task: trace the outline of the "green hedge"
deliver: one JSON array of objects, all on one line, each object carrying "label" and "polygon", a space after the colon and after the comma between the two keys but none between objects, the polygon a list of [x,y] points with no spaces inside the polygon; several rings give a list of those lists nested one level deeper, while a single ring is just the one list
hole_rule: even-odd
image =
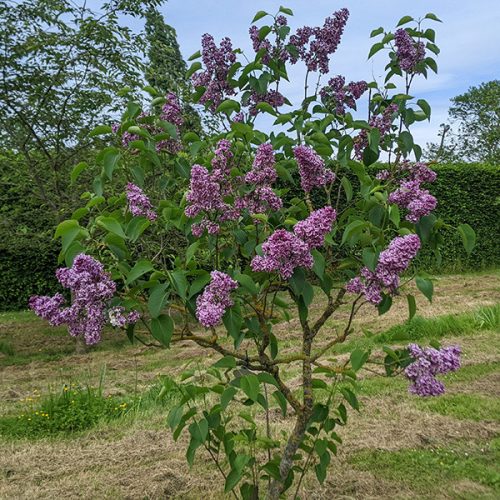
[{"label": "green hedge", "polygon": [[457,226],[462,223],[467,223],[476,231],[477,243],[471,255],[467,256],[459,236],[456,231],[442,231],[446,241],[441,249],[443,260],[441,265],[437,267],[434,259],[424,253],[420,257],[424,262],[429,264],[432,271],[449,272],[457,272],[469,270],[479,270],[500,265],[500,167],[480,164],[451,164],[433,166],[438,175],[436,182],[429,186],[429,190],[438,200],[438,206],[434,213],[452,226]]},{"label": "green hedge", "polygon": [[[500,192],[500,167],[480,164],[456,164],[434,166],[439,178],[433,185],[429,186],[430,190],[438,199],[439,204],[435,213],[451,225],[456,226],[462,223],[467,223],[475,229],[477,236],[477,244],[471,255],[467,256],[457,231],[444,231],[445,243],[442,248],[442,263],[437,267],[434,256],[425,252],[419,257],[430,272],[456,272],[485,269],[500,265],[500,217],[498,199]],[[16,196],[17,200],[9,199],[10,210],[14,205],[22,204],[22,213],[16,217],[17,229],[22,217],[26,225],[35,226],[28,235],[14,234],[13,227],[0,226],[0,310],[13,310],[26,308],[29,297],[33,294],[50,294],[59,289],[53,273],[57,266],[58,244],[51,239],[49,231],[36,233],[41,224],[46,225],[49,219],[42,221],[45,209],[32,200],[32,207],[27,197],[21,198]],[[3,196],[4,203],[8,200]]]},{"label": "green hedge", "polygon": [[54,271],[57,267],[57,257],[60,250],[58,243],[48,239],[33,237],[16,237],[8,241],[3,238],[0,242],[0,311],[26,309],[30,295],[37,295],[52,294],[61,290],[55,277]]}]

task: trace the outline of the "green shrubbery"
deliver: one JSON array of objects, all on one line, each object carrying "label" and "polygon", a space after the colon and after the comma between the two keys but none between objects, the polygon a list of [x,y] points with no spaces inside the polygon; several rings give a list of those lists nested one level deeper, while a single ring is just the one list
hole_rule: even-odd
[{"label": "green shrubbery", "polygon": [[[477,243],[471,255],[467,256],[459,236],[454,230],[443,230],[445,242],[441,248],[442,262],[439,264],[430,252],[424,250],[419,258],[427,269],[437,272],[457,272],[483,269],[498,266],[500,262],[500,220],[499,207],[497,198],[500,191],[500,167],[480,164],[433,165],[438,174],[438,180],[428,188],[438,198],[439,204],[435,213],[451,226],[467,223],[476,231]],[[29,297],[34,294],[50,294],[59,289],[54,275],[59,251],[59,244],[51,240],[48,231],[42,234],[15,232],[12,227],[0,227],[0,310],[17,310],[25,308]],[[35,225],[35,231],[43,218],[44,207],[28,199],[23,220]],[[10,199],[11,204],[20,203],[22,198]],[[45,220],[49,219],[45,214]]]}]

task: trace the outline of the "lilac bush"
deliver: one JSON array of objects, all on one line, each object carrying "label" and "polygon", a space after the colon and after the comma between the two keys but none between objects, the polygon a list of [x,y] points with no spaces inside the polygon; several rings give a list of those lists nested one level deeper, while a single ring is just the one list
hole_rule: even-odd
[{"label": "lilac bush", "polygon": [[[57,228],[67,268],[57,272],[61,283],[70,290],[72,303],[64,308],[64,296],[32,298],[30,306],[53,325],[67,324],[72,335],[83,335],[90,344],[98,341],[105,323],[125,330],[130,340],[160,347],[189,341],[220,356],[215,364],[182,374],[182,399],[167,416],[176,440],[183,431],[189,436],[186,458],[190,465],[204,448],[224,482],[224,491],[238,498],[278,498],[292,487],[296,498],[310,468],[322,484],[338,442],[337,429],[347,423],[350,409],[359,411],[357,375],[369,363],[384,364],[388,375],[403,374],[409,379],[412,395],[438,395],[445,389],[436,376],[459,368],[457,347],[429,349],[412,345],[407,349],[384,347],[385,356],[377,351],[378,337],[355,347],[348,341],[359,332],[353,321],[361,308],[375,308],[382,316],[405,295],[411,320],[417,307],[410,282],[432,301],[433,283],[419,266],[418,252],[430,247],[439,258],[440,229],[447,226],[432,213],[437,201],[425,187],[436,178],[430,166],[421,162],[421,151],[410,132],[413,122],[430,119],[430,107],[424,99],[414,99],[409,92],[415,78],[426,78],[429,70],[436,72],[434,31],[424,25],[437,19],[431,13],[419,20],[403,17],[395,34],[376,28],[371,37],[383,37],[370,49],[370,57],[383,50],[388,56],[385,82],[351,81],[344,75],[327,75],[348,20],[347,8],[334,13],[318,26],[290,27],[291,10],[282,6],[276,15],[258,11],[249,32],[252,54],[242,54],[227,37],[218,42],[209,34],[203,35],[201,51],[191,57],[192,102],[212,114],[221,129],[200,134],[182,131],[181,101],[172,93],[163,96],[148,87],[153,99],[145,111],[139,103],[130,102],[118,125],[100,127],[95,133],[110,134],[110,144],[97,156],[98,175],[82,198],[87,204]],[[294,105],[284,93],[289,67],[300,63],[304,71],[304,99]],[[267,420],[274,405],[290,420],[289,431],[279,434],[274,423],[263,430],[258,422]],[[258,129],[263,115],[274,122],[272,131]],[[337,345],[346,342],[350,356],[338,357]],[[169,249],[171,237],[181,241],[175,252]],[[308,84],[316,72],[317,86]],[[289,383],[299,373],[301,383]],[[473,235],[471,227],[461,234]]]}]

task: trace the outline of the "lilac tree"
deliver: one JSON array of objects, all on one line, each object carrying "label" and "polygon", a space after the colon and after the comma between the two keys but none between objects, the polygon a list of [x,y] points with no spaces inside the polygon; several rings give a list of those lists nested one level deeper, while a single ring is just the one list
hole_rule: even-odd
[{"label": "lilac tree", "polygon": [[[113,133],[113,142],[97,157],[101,170],[90,191],[81,195],[88,203],[57,228],[67,269],[57,272],[62,284],[72,290],[72,304],[64,309],[64,297],[34,297],[30,307],[54,324],[68,323],[70,333],[96,342],[105,323],[125,329],[130,340],[167,347],[177,341],[189,341],[221,355],[216,364],[184,373],[179,388],[183,397],[167,418],[176,440],[185,429],[190,437],[186,460],[192,465],[198,449],[205,449],[223,478],[225,491],[239,498],[278,497],[291,488],[296,497],[310,467],[322,483],[340,439],[336,430],[347,423],[349,407],[359,411],[356,378],[367,363],[383,361],[387,375],[406,374],[411,392],[423,396],[438,395],[445,389],[435,376],[459,368],[459,347],[384,347],[382,357],[371,349],[352,348],[347,360],[335,357],[335,347],[354,335],[353,321],[362,307],[377,307],[380,315],[391,309],[393,296],[407,293],[410,320],[416,309],[415,297],[404,290],[412,279],[427,298],[432,300],[433,283],[418,267],[417,255],[422,246],[430,246],[439,258],[440,230],[445,224],[431,213],[438,201],[424,187],[436,178],[429,165],[420,162],[421,150],[413,141],[410,125],[431,117],[428,103],[409,94],[414,79],[436,69],[434,31],[423,24],[438,20],[432,13],[417,21],[404,16],[395,33],[373,30],[372,37],[381,36],[369,55],[385,49],[389,58],[385,83],[347,82],[344,76],[331,77],[323,88],[319,77],[313,90],[308,83],[312,74],[327,75],[332,54],[336,51],[350,13],[345,9],[335,13],[319,27],[302,27],[293,32],[287,23],[292,10],[282,7],[275,17],[260,10],[253,21],[270,23],[249,28],[255,54],[243,57],[227,37],[218,44],[211,35],[203,35],[201,52],[193,55],[189,72],[195,88],[193,99],[223,119],[225,131],[203,140],[191,131],[178,138],[180,122],[175,95],[155,96],[148,111],[131,102],[118,125],[98,129],[99,134]],[[305,64],[304,100],[297,108],[281,93],[291,64]],[[146,242],[166,230],[174,230],[186,240],[185,252],[166,256],[167,248],[148,254]],[[268,411],[275,404],[294,424],[286,435],[273,433]],[[292,347],[281,340],[278,327],[293,318]],[[459,229],[469,252],[474,244],[474,231],[464,224]],[[256,128],[260,114],[274,118],[274,129],[266,132]],[[354,118],[359,102],[368,97],[368,119]],[[349,312],[342,328],[332,327],[331,318],[340,319],[339,309]],[[301,374],[299,387],[290,384],[289,374]],[[392,81],[402,77],[405,90],[400,92]],[[383,154],[384,170],[373,165]]]}]

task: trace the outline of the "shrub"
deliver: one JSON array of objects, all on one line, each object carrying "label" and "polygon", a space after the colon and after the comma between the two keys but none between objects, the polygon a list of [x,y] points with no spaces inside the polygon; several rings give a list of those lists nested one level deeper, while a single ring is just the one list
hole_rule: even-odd
[{"label": "shrub", "polygon": [[[354,317],[362,307],[377,307],[381,316],[392,307],[392,297],[406,289],[400,275],[410,268],[419,290],[431,301],[434,285],[414,260],[420,248],[429,245],[437,254],[446,222],[431,214],[437,201],[425,188],[436,179],[433,170],[419,160],[422,152],[409,131],[413,123],[430,117],[429,103],[409,97],[414,77],[436,71],[434,31],[405,16],[394,34],[375,29],[371,36],[382,36],[369,53],[388,50],[387,83],[346,82],[343,76],[332,77],[321,90],[311,95],[310,72],[328,73],[329,58],[338,46],[349,13],[346,8],[335,13],[320,28],[301,27],[292,37],[287,23],[292,11],[281,6],[277,16],[260,11],[254,21],[269,19],[271,24],[249,30],[256,54],[254,59],[240,58],[227,37],[218,46],[211,35],[202,36],[202,53],[194,54],[192,68],[195,102],[202,103],[224,123],[224,132],[202,139],[196,133],[185,134],[186,152],[178,138],[182,119],[176,95],[154,96],[150,110],[144,110],[131,101],[118,124],[99,127],[94,133],[109,137],[110,143],[96,158],[102,169],[84,198],[85,205],[57,227],[66,267],[57,271],[58,282],[72,294],[69,305],[61,295],[30,298],[31,309],[54,325],[66,324],[70,333],[95,344],[107,322],[146,344],[169,347],[172,342],[188,341],[221,356],[210,368],[204,364],[185,371],[177,388],[182,396],[167,417],[175,438],[188,433],[187,461],[191,466],[198,452],[205,449],[224,480],[224,492],[247,499],[259,498],[266,489],[268,498],[277,500],[292,485],[296,496],[310,467],[321,484],[340,440],[336,430],[348,422],[350,408],[358,412],[357,373],[373,360],[370,349],[353,349],[348,359],[328,358],[329,350],[350,338]],[[387,374],[406,373],[412,393],[427,396],[443,394],[444,386],[435,376],[459,368],[459,346],[429,350],[411,344],[406,350],[385,348]],[[304,102],[294,108],[282,94],[280,82],[288,79],[288,65],[305,62]],[[292,430],[283,436],[257,424],[269,420],[270,405],[277,406],[285,417],[291,408]],[[176,228],[188,244],[186,252],[164,258],[163,232]],[[356,120],[356,100],[369,93],[370,121]],[[292,313],[299,319],[289,323],[292,349],[281,338],[275,324],[289,320]],[[458,225],[467,252],[471,253],[476,236],[469,225]],[[277,129],[268,134],[257,128],[259,114],[273,116]],[[392,159],[382,176],[369,173],[382,152]],[[345,322],[336,331],[323,332],[332,316]],[[406,293],[411,318],[417,310],[414,296]],[[398,74],[405,79],[404,95],[392,81]],[[300,374],[300,384],[290,384],[287,376],[295,370]],[[433,14],[425,15],[425,24],[438,20]],[[324,294],[327,300],[314,302],[315,294]],[[156,237],[160,251],[151,251]],[[295,187],[296,196],[285,196]]]}]

